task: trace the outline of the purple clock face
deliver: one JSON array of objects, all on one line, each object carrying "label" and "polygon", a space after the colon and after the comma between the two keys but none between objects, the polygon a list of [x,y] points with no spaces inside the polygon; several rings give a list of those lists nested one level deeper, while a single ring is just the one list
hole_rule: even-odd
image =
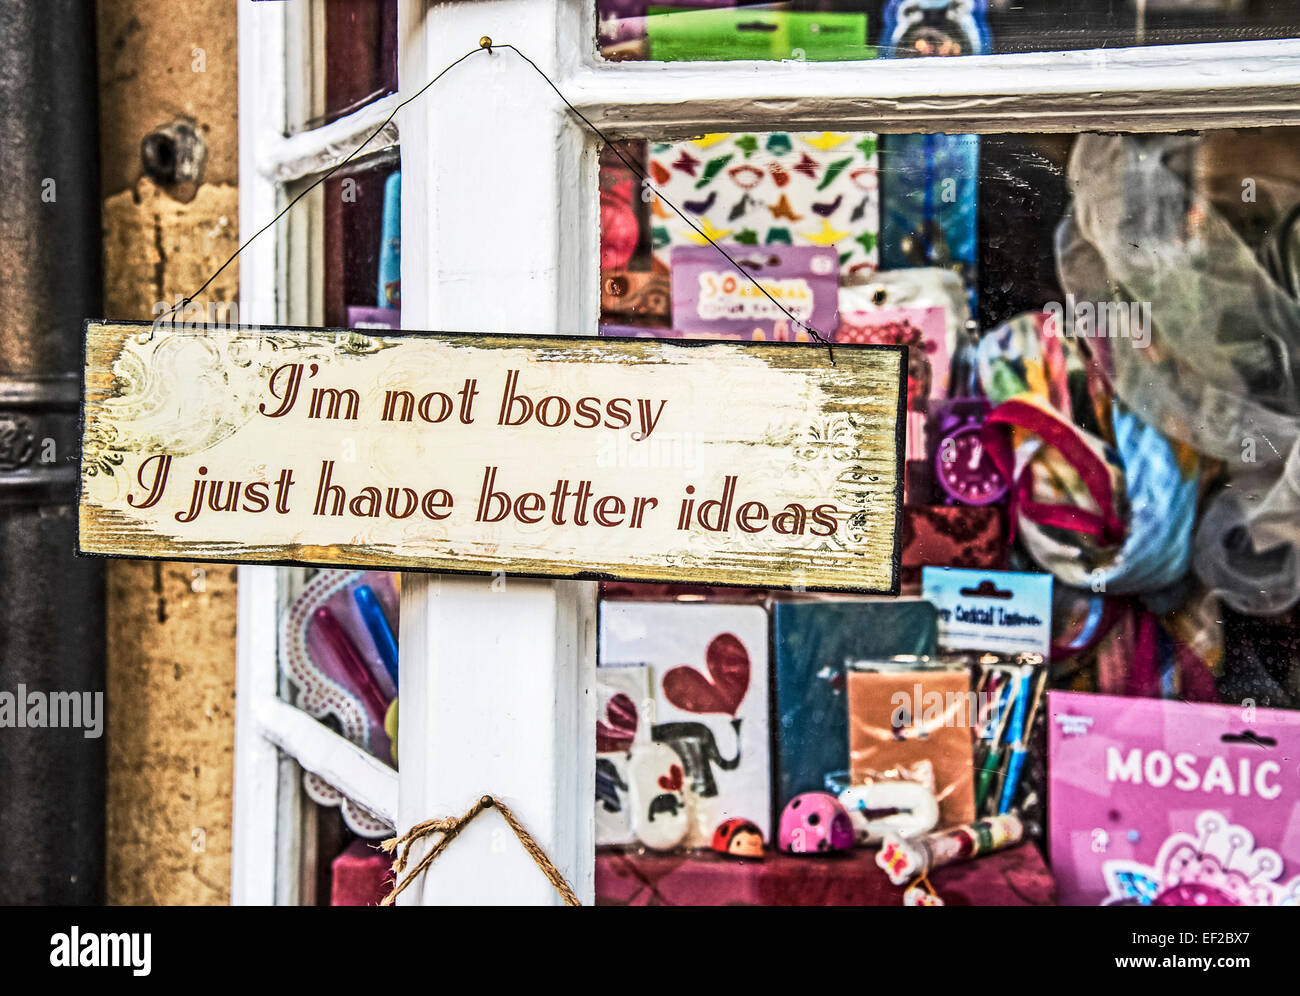
[{"label": "purple clock face", "polygon": [[942,440],[936,455],[936,470],[940,485],[954,500],[971,505],[985,505],[998,501],[1006,492],[1007,484],[983,445],[979,427],[969,425],[949,435]]}]

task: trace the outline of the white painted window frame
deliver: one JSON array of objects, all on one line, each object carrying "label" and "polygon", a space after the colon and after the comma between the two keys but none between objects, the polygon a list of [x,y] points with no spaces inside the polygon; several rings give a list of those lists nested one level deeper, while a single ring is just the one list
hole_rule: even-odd
[{"label": "white painted window frame", "polygon": [[[303,797],[299,768],[315,773],[383,819],[396,825],[398,777],[388,766],[285,701],[277,654],[278,618],[287,599],[286,574],[272,567],[240,567],[232,882],[232,902],[239,904],[295,904],[298,900]],[[336,122],[289,136],[290,117],[304,119],[321,112],[321,79],[314,68],[309,79],[290,79],[285,68],[307,58],[304,40],[321,37],[321,5],[302,3],[242,3],[239,11],[240,231],[246,236],[262,227],[285,203],[285,186],[320,171],[322,165],[345,157],[389,115],[400,97],[385,97]],[[240,260],[240,321],[253,324],[317,324],[321,321],[320,266],[323,254],[319,189],[245,251]],[[367,149],[376,152],[395,143],[397,130],[391,125]]]},{"label": "white painted window frame", "polygon": [[[288,20],[285,4],[240,0],[240,231],[255,232],[279,207],[283,185],[316,169],[322,155],[343,156],[406,96],[487,35],[526,51],[576,106],[612,137],[668,138],[735,129],[985,132],[1159,131],[1300,124],[1300,41],[1266,41],[941,59],[861,62],[605,63],[595,54],[595,0],[400,0],[400,91],[327,126],[286,138]],[[483,792],[499,795],[510,804],[588,903],[593,897],[595,584],[407,575],[402,590],[399,776],[278,699],[275,646],[278,588],[274,568],[241,567],[233,892],[234,902],[292,901],[276,866],[292,862],[292,805],[285,802],[280,750],[402,829],[427,818],[460,813]],[[599,296],[596,142],[528,66],[509,52],[474,56],[399,115],[403,177],[403,323],[408,328],[477,331],[595,333]],[[555,903],[558,897],[490,814],[469,828],[402,903]],[[284,225],[247,250],[241,264],[242,315],[247,322],[281,322],[312,277],[301,226]]]}]

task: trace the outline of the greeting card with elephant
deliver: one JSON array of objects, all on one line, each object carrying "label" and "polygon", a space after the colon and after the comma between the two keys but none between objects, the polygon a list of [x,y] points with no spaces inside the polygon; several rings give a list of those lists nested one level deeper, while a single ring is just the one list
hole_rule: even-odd
[{"label": "greeting card with elephant", "polygon": [[[770,840],[770,783],[767,615],[760,605],[606,601],[601,610],[601,648],[598,675],[597,776],[597,844],[638,842],[657,849],[673,847],[708,848],[718,826],[733,817],[750,821]],[[640,702],[635,692],[649,688]]]}]

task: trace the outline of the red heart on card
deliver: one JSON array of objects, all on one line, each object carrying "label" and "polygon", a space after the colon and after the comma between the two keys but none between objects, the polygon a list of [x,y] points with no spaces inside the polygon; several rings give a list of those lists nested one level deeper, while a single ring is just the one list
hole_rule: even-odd
[{"label": "red heart on card", "polygon": [[724,633],[711,640],[706,652],[707,677],[696,669],[685,665],[672,668],[663,676],[663,692],[668,701],[679,709],[694,713],[728,713],[734,715],[747,691],[750,678],[750,659],[745,647],[737,637],[729,633]]},{"label": "red heart on card", "polygon": [[627,694],[619,692],[610,698],[605,710],[609,725],[599,719],[597,723],[597,753],[608,753],[626,750],[630,747],[638,727],[638,716],[635,703]]},{"label": "red heart on card", "polygon": [[657,779],[659,786],[666,791],[673,792],[680,791],[684,782],[684,775],[683,770],[678,764],[671,764],[669,774],[661,776]]}]

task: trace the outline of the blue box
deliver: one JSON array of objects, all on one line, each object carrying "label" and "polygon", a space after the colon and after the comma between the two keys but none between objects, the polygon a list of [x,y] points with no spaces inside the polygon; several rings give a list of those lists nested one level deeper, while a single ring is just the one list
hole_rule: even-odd
[{"label": "blue box", "polygon": [[934,656],[937,652],[938,621],[935,607],[921,600],[864,601],[789,601],[774,604],[772,612],[772,638],[775,676],[774,723],[775,740],[774,805],[777,815],[792,796],[808,791],[824,791],[826,775],[849,768],[846,662],[902,656]]}]

